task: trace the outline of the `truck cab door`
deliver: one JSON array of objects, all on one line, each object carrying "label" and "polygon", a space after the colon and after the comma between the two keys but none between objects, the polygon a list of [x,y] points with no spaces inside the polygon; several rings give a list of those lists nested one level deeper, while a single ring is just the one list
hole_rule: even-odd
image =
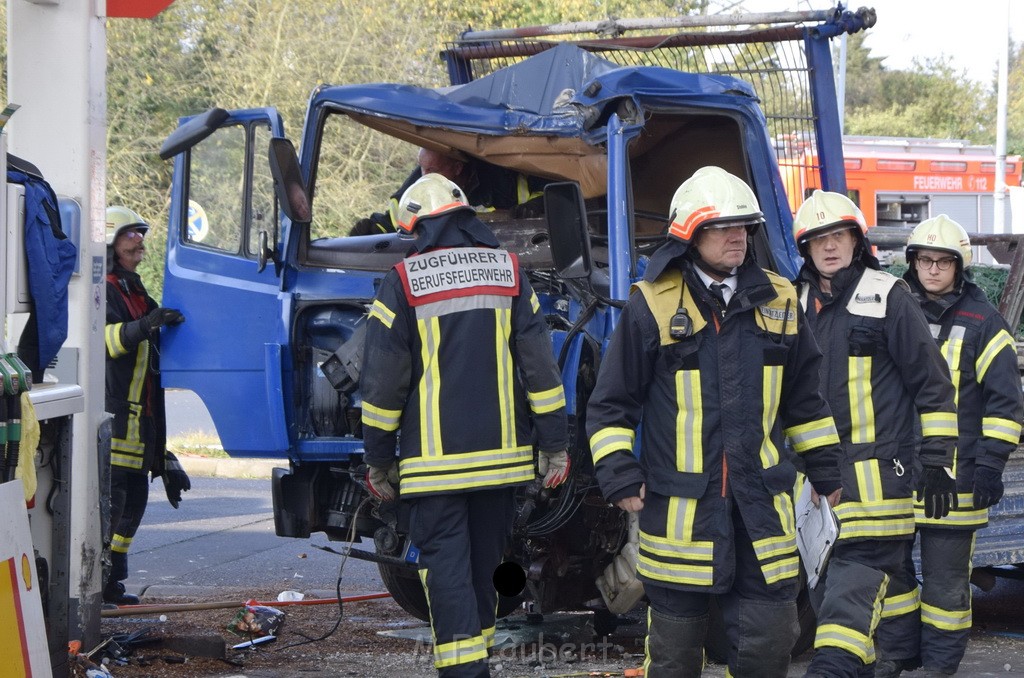
[{"label": "truck cab door", "polygon": [[285,235],[281,229],[268,157],[271,138],[283,136],[283,122],[275,109],[265,108],[229,112],[218,109],[184,120],[178,130],[167,139],[162,155],[175,154],[162,306],[181,309],[187,321],[162,333],[160,352],[162,380],[164,387],[190,389],[200,396],[210,413],[226,452],[244,456],[285,456],[289,447],[284,415],[282,358],[288,335],[283,313],[288,296],[281,293],[280,257]]}]

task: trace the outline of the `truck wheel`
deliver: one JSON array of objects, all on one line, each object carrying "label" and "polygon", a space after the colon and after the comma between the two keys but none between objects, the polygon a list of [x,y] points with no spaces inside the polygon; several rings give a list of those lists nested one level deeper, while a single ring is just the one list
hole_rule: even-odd
[{"label": "truck wheel", "polygon": [[599,637],[603,637],[612,635],[620,624],[629,623],[628,621],[624,621],[620,616],[605,609],[595,609],[593,613],[593,623],[595,635]]},{"label": "truck wheel", "polygon": [[429,621],[429,609],[422,585],[418,575],[417,570],[384,563],[378,563],[379,572],[384,586],[399,606],[414,617],[423,621]]},{"label": "truck wheel", "polygon": [[[412,616],[423,621],[429,621],[429,609],[422,585],[416,570],[399,566],[383,563],[378,563],[378,568],[383,584],[398,605]],[[506,616],[518,609],[522,602],[522,597],[511,598],[499,595],[497,615],[499,619]]]},{"label": "truck wheel", "polygon": [[[797,619],[800,630],[791,653],[791,657],[797,657],[811,648],[813,644],[817,622],[815,614],[810,602],[809,593],[807,587],[802,585],[797,600]],[[723,616],[713,596],[710,602],[709,613],[710,618],[705,648],[708,658],[717,663],[723,664],[727,662],[729,645],[726,637]]]}]

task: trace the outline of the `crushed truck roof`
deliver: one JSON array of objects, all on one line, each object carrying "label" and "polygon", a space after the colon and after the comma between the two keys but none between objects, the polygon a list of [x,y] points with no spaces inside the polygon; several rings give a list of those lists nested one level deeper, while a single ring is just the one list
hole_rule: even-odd
[{"label": "crushed truck roof", "polygon": [[406,141],[444,152],[456,151],[535,175],[580,181],[587,196],[599,194],[604,185],[606,123],[615,111],[627,126],[643,126],[646,110],[682,106],[698,97],[707,105],[709,96],[755,108],[756,97],[750,84],[730,76],[687,73],[657,66],[623,67],[569,43],[561,43],[548,50],[467,84],[436,88],[391,84],[363,84],[321,87],[313,94],[311,112],[322,106],[342,110],[360,123]]}]

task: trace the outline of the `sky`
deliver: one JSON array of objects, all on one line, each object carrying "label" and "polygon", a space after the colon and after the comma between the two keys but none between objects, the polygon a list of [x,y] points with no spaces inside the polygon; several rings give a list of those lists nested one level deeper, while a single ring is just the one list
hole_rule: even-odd
[{"label": "sky", "polygon": [[[876,10],[877,23],[868,33],[865,43],[873,56],[886,58],[882,63],[889,69],[910,69],[915,58],[937,58],[945,55],[951,57],[954,68],[966,71],[967,76],[989,87],[994,83],[1003,23],[1009,15],[1010,37],[1017,42],[1024,41],[1024,0],[860,0],[845,2],[846,8],[872,7]],[[711,12],[716,4],[723,7],[745,6],[748,11],[762,12],[830,9],[838,3],[834,0],[712,0]]]}]

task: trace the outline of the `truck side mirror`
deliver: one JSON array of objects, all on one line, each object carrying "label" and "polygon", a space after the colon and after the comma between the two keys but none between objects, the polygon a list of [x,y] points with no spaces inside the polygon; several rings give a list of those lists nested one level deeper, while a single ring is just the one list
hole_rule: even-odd
[{"label": "truck side mirror", "polygon": [[228,119],[229,114],[226,110],[219,108],[212,108],[196,116],[170,134],[161,146],[159,153],[161,159],[166,160],[194,146],[211,135]]},{"label": "truck side mirror", "polygon": [[270,168],[278,201],[285,213],[292,222],[298,224],[308,224],[311,220],[311,206],[308,191],[303,180],[296,152],[291,141],[285,138],[275,137],[269,141],[269,156]]},{"label": "truck side mirror", "polygon": [[543,198],[552,258],[558,275],[564,279],[589,278],[592,266],[590,243],[585,206],[581,188],[577,182],[557,182],[545,185]]}]

